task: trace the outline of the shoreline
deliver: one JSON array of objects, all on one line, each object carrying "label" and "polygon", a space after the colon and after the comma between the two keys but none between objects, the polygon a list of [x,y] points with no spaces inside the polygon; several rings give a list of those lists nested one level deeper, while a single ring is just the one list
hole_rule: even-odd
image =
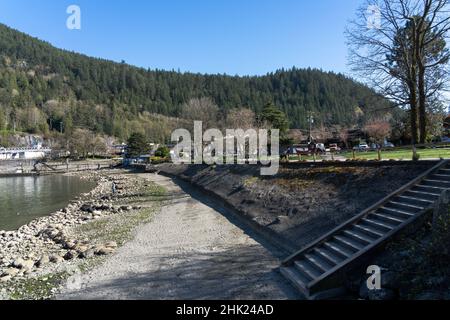
[{"label": "shoreline", "polygon": [[[122,244],[125,234],[130,234],[135,225],[130,226],[127,230],[120,229],[121,234],[111,234],[100,235],[90,231],[101,231],[102,223],[123,220],[112,227],[119,228],[130,220],[137,225],[142,221],[133,217],[145,218],[143,212],[151,212],[158,207],[157,203],[151,208],[144,208],[136,203],[152,187],[124,170],[104,171],[72,172],[64,174],[78,176],[82,179],[94,180],[97,184],[90,192],[81,194],[70,201],[68,205],[63,209],[33,220],[14,231],[0,231],[0,299],[48,299],[54,294],[53,290],[70,274],[72,269],[87,268],[92,262],[112,253]],[[54,279],[57,283],[45,293],[28,292],[28,287],[47,287]],[[117,186],[117,193],[114,197],[111,193],[111,184],[114,180]]]}]

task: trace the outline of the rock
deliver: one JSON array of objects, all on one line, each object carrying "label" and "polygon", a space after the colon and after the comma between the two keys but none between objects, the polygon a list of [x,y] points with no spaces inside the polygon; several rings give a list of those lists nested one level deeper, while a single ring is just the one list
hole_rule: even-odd
[{"label": "rock", "polygon": [[105,242],[104,247],[109,248],[111,248],[116,249],[118,246],[116,242],[114,241],[110,241],[106,243]]},{"label": "rock", "polygon": [[10,281],[12,278],[11,276],[7,275],[8,276],[4,276],[0,277],[0,282],[3,283]]},{"label": "rock", "polygon": [[369,300],[394,300],[396,297],[396,295],[394,291],[390,289],[382,289],[384,288],[377,290],[370,290],[368,294]]},{"label": "rock", "polygon": [[42,267],[50,262],[50,260],[48,256],[49,255],[44,255],[37,261],[36,266],[38,267]]},{"label": "rock", "polygon": [[107,255],[111,254],[115,252],[115,249],[114,248],[102,247],[95,250],[95,254],[98,255]]},{"label": "rock", "polygon": [[89,248],[89,247],[85,245],[80,245],[80,244],[76,246],[75,245],[74,250],[75,250],[79,253],[82,253],[88,250]]},{"label": "rock", "polygon": [[93,257],[95,254],[95,253],[94,249],[89,249],[85,251],[80,253],[79,256],[79,258],[85,259]]},{"label": "rock", "polygon": [[69,249],[70,250],[75,248],[77,244],[78,243],[74,240],[69,240],[65,242],[64,243],[63,245],[65,249]]},{"label": "rock", "polygon": [[86,212],[93,213],[94,209],[93,209],[92,205],[88,204],[83,204],[80,208],[81,211]]},{"label": "rock", "polygon": [[14,260],[12,264],[13,267],[16,268],[21,269],[23,265],[24,261],[25,262],[22,258],[17,258],[19,259]]},{"label": "rock", "polygon": [[55,263],[59,263],[65,260],[60,256],[58,255],[51,255],[49,258],[50,262]]},{"label": "rock", "polygon": [[77,258],[78,254],[79,253],[73,250],[69,250],[64,256],[64,259],[67,260],[71,260]]},{"label": "rock", "polygon": [[22,269],[26,271],[31,271],[33,269],[35,262],[32,260],[27,260],[23,262],[21,270]]},{"label": "rock", "polygon": [[9,276],[13,277],[17,275],[19,273],[19,269],[13,268],[9,268],[5,270],[4,271],[2,275],[1,275],[2,277]]}]

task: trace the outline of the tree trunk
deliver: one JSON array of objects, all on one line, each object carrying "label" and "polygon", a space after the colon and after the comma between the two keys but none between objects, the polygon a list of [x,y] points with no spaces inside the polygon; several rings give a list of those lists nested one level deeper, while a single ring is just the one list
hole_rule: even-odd
[{"label": "tree trunk", "polygon": [[426,128],[427,124],[426,123],[426,99],[425,76],[425,70],[420,65],[419,70],[418,84],[419,98],[418,108],[419,114],[419,126],[420,140],[420,144],[425,144],[426,142]]},{"label": "tree trunk", "polygon": [[410,83],[409,85],[410,95],[410,117],[411,133],[412,143],[413,145],[417,143],[419,139],[418,138],[417,117],[418,116],[417,111],[417,98],[416,87],[414,83]]}]

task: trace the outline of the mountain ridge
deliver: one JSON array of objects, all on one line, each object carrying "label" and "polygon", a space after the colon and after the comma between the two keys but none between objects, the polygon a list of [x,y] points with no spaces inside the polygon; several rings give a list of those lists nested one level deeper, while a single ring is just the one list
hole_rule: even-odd
[{"label": "mountain ridge", "polygon": [[[35,126],[17,121],[20,128],[28,132],[45,131],[46,124],[51,129],[57,129],[52,123],[63,123],[117,136],[125,136],[130,132],[121,132],[119,120],[136,121],[144,114],[158,114],[170,117],[180,117],[182,104],[193,98],[210,97],[218,106],[224,116],[231,108],[248,107],[259,113],[267,102],[271,101],[287,114],[291,127],[302,128],[307,127],[307,114],[313,111],[318,122],[327,125],[351,126],[362,122],[391,107],[390,103],[371,89],[342,74],[316,69],[282,69],[262,75],[252,76],[239,76],[168,71],[147,69],[57,48],[47,42],[0,24],[0,101],[3,111],[3,126],[12,123],[16,112],[25,119],[31,115],[23,115],[24,109],[33,108],[31,112],[46,120]],[[95,109],[95,122],[92,114]]]}]

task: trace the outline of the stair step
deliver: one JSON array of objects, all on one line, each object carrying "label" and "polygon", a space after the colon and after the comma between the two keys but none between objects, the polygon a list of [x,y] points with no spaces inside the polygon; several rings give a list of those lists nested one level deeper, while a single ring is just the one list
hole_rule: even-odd
[{"label": "stair step", "polygon": [[402,210],[401,210],[394,208],[384,207],[382,207],[376,211],[387,214],[396,216],[400,218],[405,218],[407,219],[412,217],[416,214],[414,213],[409,212]]},{"label": "stair step", "polygon": [[422,181],[422,184],[430,186],[434,186],[441,187],[445,189],[446,189],[450,188],[450,181],[447,182],[447,181],[434,180],[430,179],[426,179]]},{"label": "stair step", "polygon": [[352,239],[354,239],[360,242],[364,245],[366,245],[372,243],[375,239],[372,238],[367,235],[363,234],[360,233],[355,230],[353,230],[347,229],[349,230],[344,230],[343,233],[348,237]]},{"label": "stair step", "polygon": [[450,169],[446,168],[441,168],[443,169],[439,169],[438,172],[441,172],[443,174],[450,175]]},{"label": "stair step", "polygon": [[389,225],[391,225],[394,227],[398,227],[396,226],[404,222],[405,220],[395,217],[395,216],[383,214],[384,213],[374,212],[376,213],[372,213],[371,216],[383,221]]},{"label": "stair step", "polygon": [[443,187],[439,187],[427,185],[421,184],[416,186],[412,189],[416,190],[430,192],[430,191],[436,193],[440,195],[442,192],[443,191],[447,189],[448,188]]},{"label": "stair step", "polygon": [[437,173],[439,174],[433,174],[430,178],[434,180],[437,180],[450,181],[450,175],[445,174],[441,174]]},{"label": "stair step", "polygon": [[391,207],[408,212],[412,212],[414,213],[422,210],[426,207],[424,206],[420,206],[407,203],[404,202],[404,200],[398,199],[388,202],[386,205],[385,203],[385,207]]},{"label": "stair step", "polygon": [[311,281],[302,275],[301,275],[296,268],[291,266],[292,267],[281,267],[279,271],[301,291],[306,291],[307,289],[307,284]]},{"label": "stair step", "polygon": [[431,205],[431,204],[435,202],[432,200],[420,198],[403,194],[404,195],[399,196],[398,198],[407,202],[409,201],[411,204],[415,204],[419,206],[424,206],[426,207]]},{"label": "stair step", "polygon": [[439,197],[439,194],[434,193],[430,192],[418,191],[413,190],[409,190],[404,193],[405,195],[423,199],[427,199],[432,201],[436,201]]},{"label": "stair step", "polygon": [[312,264],[306,259],[302,259],[294,262],[295,267],[302,273],[312,280],[318,277],[324,273],[324,272],[319,269]]},{"label": "stair step", "polygon": [[336,254],[340,256],[344,259],[348,259],[350,257],[354,254],[354,251],[350,250],[349,250],[345,247],[333,241],[330,241],[323,244],[325,248]]},{"label": "stair step", "polygon": [[315,248],[314,251],[319,255],[325,259],[332,265],[337,265],[343,261],[345,260],[341,257],[334,254],[322,246],[323,247],[318,248]]},{"label": "stair step", "polygon": [[385,233],[382,232],[372,227],[369,227],[365,225],[358,224],[353,226],[355,229],[359,230],[359,231],[371,236],[372,237],[377,238],[382,237]]},{"label": "stair step", "polygon": [[376,228],[377,228],[386,232],[388,232],[395,228],[395,226],[393,226],[384,222],[385,221],[380,221],[368,218],[363,218],[361,221],[364,223]]},{"label": "stair step", "polygon": [[310,252],[312,253],[305,254],[305,256],[309,261],[309,262],[313,264],[318,268],[324,273],[333,268],[334,265],[329,263],[327,259],[322,258],[322,256],[314,252]]},{"label": "stair step", "polygon": [[348,237],[344,235],[338,235],[334,236],[334,238],[339,243],[343,245],[353,251],[357,252],[364,248],[366,246],[359,242]]}]

